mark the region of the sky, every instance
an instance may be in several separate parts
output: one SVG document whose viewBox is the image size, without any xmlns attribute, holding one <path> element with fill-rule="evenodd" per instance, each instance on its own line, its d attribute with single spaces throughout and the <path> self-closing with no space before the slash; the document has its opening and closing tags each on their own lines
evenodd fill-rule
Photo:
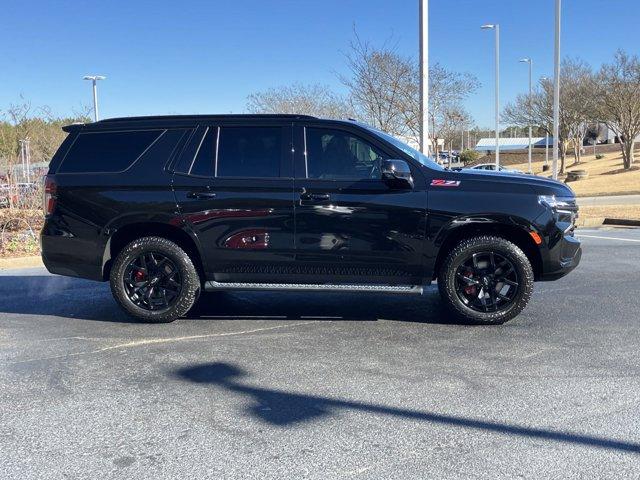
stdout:
<svg viewBox="0 0 640 480">
<path fill-rule="evenodd" d="M 0 6 L 0 110 L 18 101 L 21 95 L 35 106 L 47 105 L 57 115 L 66 115 L 92 104 L 90 83 L 81 79 L 86 74 L 106 74 L 107 80 L 99 83 L 99 107 L 101 118 L 134 115 L 245 112 L 248 94 L 280 85 L 321 83 L 343 92 L 338 75 L 346 72 L 345 57 L 355 28 L 362 39 L 378 46 L 393 44 L 400 54 L 418 58 L 418 0 L 221 0 L 143 1 L 135 0 L 69 1 L 34 0 L 19 2 L 6 0 Z M 483 85 L 464 105 L 480 127 L 493 125 L 494 33 L 478 28 L 485 23 L 501 24 L 501 99 L 503 105 L 527 88 L 528 70 L 518 60 L 524 56 L 533 58 L 534 78 L 553 75 L 554 0 L 430 0 L 430 63 L 439 62 L 450 70 L 473 73 Z M 563 0 L 562 56 L 580 57 L 595 66 L 608 61 L 619 47 L 640 55 L 637 33 L 640 0 Z"/>
</svg>

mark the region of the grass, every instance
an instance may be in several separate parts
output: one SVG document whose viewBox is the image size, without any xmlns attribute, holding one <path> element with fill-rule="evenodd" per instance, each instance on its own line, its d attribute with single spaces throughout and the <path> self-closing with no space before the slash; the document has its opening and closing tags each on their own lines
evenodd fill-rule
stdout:
<svg viewBox="0 0 640 480">
<path fill-rule="evenodd" d="M 598 196 L 613 195 L 640 194 L 640 162 L 634 164 L 630 170 L 624 170 L 621 153 L 616 152 L 612 153 L 605 153 L 603 159 L 598 160 L 592 155 L 586 155 L 580 164 L 574 165 L 572 159 L 567 159 L 567 166 L 566 171 L 577 170 L 586 170 L 590 176 L 586 179 L 567 183 L 573 189 L 577 196 Z M 543 161 L 532 163 L 533 172 L 538 175 L 551 176 L 548 172 L 542 172 Z M 514 164 L 512 167 L 524 171 L 528 171 L 528 163 Z M 640 157 L 638 151 L 636 155 Z"/>
<path fill-rule="evenodd" d="M 601 206 L 581 206 L 579 212 L 580 218 L 584 219 L 589 218 L 608 218 L 617 219 L 640 220 L 640 205 L 605 205 Z"/>
</svg>

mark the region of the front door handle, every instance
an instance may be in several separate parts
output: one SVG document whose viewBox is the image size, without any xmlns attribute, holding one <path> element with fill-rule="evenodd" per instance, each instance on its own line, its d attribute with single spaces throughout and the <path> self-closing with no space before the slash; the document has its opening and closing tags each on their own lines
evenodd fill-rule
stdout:
<svg viewBox="0 0 640 480">
<path fill-rule="evenodd" d="M 202 199 L 211 199 L 216 197 L 216 193 L 215 192 L 205 191 L 192 191 L 187 194 L 188 199 L 189 198 Z"/>
</svg>

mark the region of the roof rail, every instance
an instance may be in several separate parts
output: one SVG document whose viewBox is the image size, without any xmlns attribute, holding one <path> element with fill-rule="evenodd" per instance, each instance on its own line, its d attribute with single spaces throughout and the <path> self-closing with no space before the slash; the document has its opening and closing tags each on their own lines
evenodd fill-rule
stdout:
<svg viewBox="0 0 640 480">
<path fill-rule="evenodd" d="M 253 118 L 258 119 L 276 119 L 280 118 L 301 119 L 316 119 L 317 117 L 308 115 L 294 114 L 197 114 L 195 115 L 174 115 L 144 116 L 119 117 L 104 119 L 97 122 L 101 124 L 114 122 L 133 121 L 166 120 L 208 119 L 232 119 L 236 118 L 249 119 Z"/>
</svg>

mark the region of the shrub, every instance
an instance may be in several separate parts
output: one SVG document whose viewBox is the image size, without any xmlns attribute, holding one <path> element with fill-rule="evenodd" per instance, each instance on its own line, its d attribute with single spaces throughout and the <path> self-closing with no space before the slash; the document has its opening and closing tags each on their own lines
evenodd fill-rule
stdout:
<svg viewBox="0 0 640 480">
<path fill-rule="evenodd" d="M 475 161 L 480 157 L 480 153 L 474 150 L 469 149 L 465 149 L 464 151 L 460 153 L 460 160 L 465 166 Z"/>
</svg>

